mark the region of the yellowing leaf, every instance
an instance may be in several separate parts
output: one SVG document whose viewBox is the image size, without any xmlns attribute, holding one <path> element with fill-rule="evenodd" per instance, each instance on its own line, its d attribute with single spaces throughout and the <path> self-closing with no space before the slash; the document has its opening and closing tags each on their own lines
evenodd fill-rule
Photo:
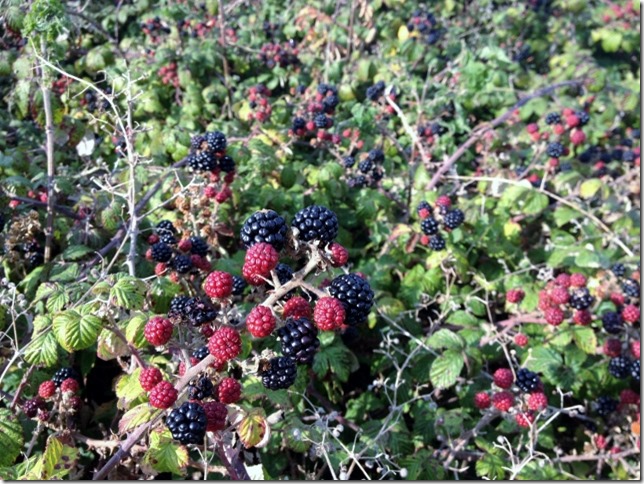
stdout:
<svg viewBox="0 0 644 484">
<path fill-rule="evenodd" d="M 255 412 L 247 415 L 241 420 L 237 428 L 239 435 L 244 447 L 248 448 L 258 446 L 269 431 L 269 427 L 264 417 L 259 412 Z"/>
<path fill-rule="evenodd" d="M 397 35 L 398 39 L 402 42 L 406 41 L 409 37 L 410 35 L 409 31 L 405 25 L 402 25 L 399 29 Z"/>
</svg>

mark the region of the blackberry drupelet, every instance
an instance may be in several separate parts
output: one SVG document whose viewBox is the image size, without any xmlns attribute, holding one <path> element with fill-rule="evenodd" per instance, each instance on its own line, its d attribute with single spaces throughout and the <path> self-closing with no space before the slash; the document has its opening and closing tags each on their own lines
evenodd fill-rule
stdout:
<svg viewBox="0 0 644 484">
<path fill-rule="evenodd" d="M 278 337 L 281 341 L 282 353 L 286 356 L 292 357 L 297 363 L 304 364 L 311 364 L 313 360 L 315 353 L 321 343 L 317 337 L 318 331 L 317 327 L 308 318 L 288 319 L 286 325 L 279 329 L 277 332 Z"/>
<path fill-rule="evenodd" d="M 203 151 L 204 152 L 195 153 L 188 156 L 187 162 L 189 167 L 196 171 L 214 171 L 217 167 L 217 159 L 211 152 Z"/>
<path fill-rule="evenodd" d="M 640 294 L 640 284 L 636 281 L 632 279 L 626 279 L 622 284 L 622 289 L 627 296 L 635 298 L 639 298 Z"/>
<path fill-rule="evenodd" d="M 617 357 L 611 359 L 609 363 L 608 370 L 610 374 L 616 378 L 621 379 L 627 378 L 630 374 L 631 366 L 632 362 L 629 358 L 625 357 Z"/>
<path fill-rule="evenodd" d="M 262 210 L 256 212 L 247 219 L 242 227 L 240 235 L 244 246 L 248 248 L 255 244 L 263 242 L 271 244 L 278 252 L 285 246 L 288 228 L 283 217 L 273 210 Z"/>
<path fill-rule="evenodd" d="M 296 213 L 292 223 L 292 227 L 298 230 L 298 239 L 306 241 L 318 240 L 324 242 L 330 242 L 334 240 L 338 233 L 339 228 L 336 214 L 325 206 L 313 205 L 305 208 Z"/>
<path fill-rule="evenodd" d="M 425 235 L 432 236 L 438 233 L 439 229 L 439 223 L 432 217 L 428 217 L 421 221 L 421 230 Z"/>
<path fill-rule="evenodd" d="M 225 152 L 227 146 L 227 142 L 226 137 L 223 133 L 218 131 L 206 133 L 205 138 L 208 145 L 208 149 L 212 151 L 217 153 L 221 153 Z"/>
<path fill-rule="evenodd" d="M 539 387 L 540 383 L 539 377 L 536 373 L 524 368 L 522 368 L 517 371 L 516 376 L 516 384 L 522 391 L 527 393 L 531 392 L 535 390 Z"/>
<path fill-rule="evenodd" d="M 465 219 L 464 213 L 459 209 L 453 209 L 446 214 L 444 218 L 444 225 L 451 230 L 455 229 L 463 223 Z"/>
<path fill-rule="evenodd" d="M 602 323 L 604 328 L 607 333 L 612 334 L 617 334 L 621 331 L 623 327 L 623 323 L 622 318 L 620 314 L 616 312 L 609 311 L 602 315 Z"/>
<path fill-rule="evenodd" d="M 283 357 L 276 357 L 269 360 L 269 368 L 261 373 L 262 382 L 265 387 L 272 390 L 284 389 L 289 387 L 295 382 L 297 375 L 297 368 L 295 360 L 287 356 Z"/>
<path fill-rule="evenodd" d="M 366 174 L 367 173 L 373 169 L 374 165 L 372 160 L 368 158 L 359 163 L 358 167 L 359 171 Z"/>
<path fill-rule="evenodd" d="M 617 409 L 618 405 L 618 401 L 610 397 L 606 396 L 601 396 L 596 400 L 597 406 L 597 412 L 599 415 L 604 417 L 612 413 Z"/>
<path fill-rule="evenodd" d="M 190 257 L 186 255 L 177 255 L 172 259 L 171 264 L 172 268 L 181 274 L 185 274 L 191 271 L 193 267 L 192 261 Z"/>
<path fill-rule="evenodd" d="M 55 384 L 59 388 L 63 381 L 69 378 L 72 378 L 79 382 L 81 380 L 80 376 L 78 372 L 72 368 L 66 367 L 67 368 L 62 368 L 56 371 L 56 372 L 51 379 Z"/>
<path fill-rule="evenodd" d="M 209 253 L 210 249 L 209 245 L 203 238 L 196 236 L 190 236 L 189 240 L 191 244 L 190 253 L 201 256 L 205 256 Z"/>
<path fill-rule="evenodd" d="M 630 375 L 630 376 L 638 382 L 640 381 L 640 371 L 641 363 L 639 359 L 638 360 L 634 360 L 631 364 L 629 369 Z"/>
<path fill-rule="evenodd" d="M 185 402 L 178 408 L 173 410 L 167 417 L 165 422 L 174 439 L 178 441 L 182 444 L 197 444 L 202 442 L 205 435 L 207 423 L 207 417 L 205 412 L 200 404 L 192 402 Z"/>
<path fill-rule="evenodd" d="M 433 236 L 432 236 L 429 242 L 429 246 L 432 250 L 439 251 L 444 250 L 446 247 L 446 243 L 444 239 L 439 235 L 435 235 Z"/>
<path fill-rule="evenodd" d="M 343 304 L 346 312 L 345 324 L 352 326 L 364 322 L 367 318 L 373 303 L 374 294 L 368 282 L 357 274 L 352 273 L 342 275 L 334 279 L 329 287 L 329 293 Z"/>
<path fill-rule="evenodd" d="M 209 351 L 208 346 L 201 346 L 192 352 L 191 356 L 199 361 L 201 361 L 205 358 L 210 354 Z"/>
<path fill-rule="evenodd" d="M 569 303 L 572 308 L 579 310 L 586 309 L 591 306 L 594 301 L 594 297 L 590 295 L 588 289 L 584 287 L 573 290 L 569 300 Z"/>
<path fill-rule="evenodd" d="M 562 144 L 558 142 L 552 142 L 547 145 L 546 152 L 549 157 L 554 158 L 560 158 L 564 153 L 564 148 Z"/>
<path fill-rule="evenodd" d="M 233 286 L 232 293 L 234 296 L 238 296 L 242 295 L 244 291 L 247 286 L 246 282 L 242 277 L 234 275 L 233 278 Z"/>
<path fill-rule="evenodd" d="M 227 155 L 223 155 L 219 160 L 219 167 L 223 173 L 230 173 L 234 171 L 236 166 L 235 162 L 233 158 Z"/>
<path fill-rule="evenodd" d="M 347 156 L 343 158 L 343 164 L 345 167 L 346 168 L 350 168 L 354 166 L 355 162 L 355 158 L 352 156 Z"/>
<path fill-rule="evenodd" d="M 620 278 L 624 276 L 626 272 L 626 269 L 623 263 L 615 263 L 611 268 L 611 270 L 616 277 Z"/>
<path fill-rule="evenodd" d="M 211 380 L 204 376 L 189 385 L 189 398 L 196 400 L 202 400 L 213 395 L 214 386 Z"/>
<path fill-rule="evenodd" d="M 551 125 L 560 123 L 561 119 L 560 113 L 554 112 L 553 112 L 546 114 L 545 121 L 547 125 Z"/>
<path fill-rule="evenodd" d="M 168 245 L 161 242 L 157 242 L 156 244 L 152 245 L 151 250 L 151 254 L 153 259 L 157 262 L 168 262 L 172 259 L 173 253 L 172 248 Z"/>
</svg>

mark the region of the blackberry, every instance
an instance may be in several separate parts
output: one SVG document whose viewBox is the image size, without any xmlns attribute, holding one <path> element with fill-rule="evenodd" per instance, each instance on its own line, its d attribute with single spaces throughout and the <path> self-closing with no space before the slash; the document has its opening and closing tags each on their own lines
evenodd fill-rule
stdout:
<svg viewBox="0 0 644 484">
<path fill-rule="evenodd" d="M 22 249 L 24 253 L 40 252 L 41 251 L 40 246 L 35 240 L 32 240 L 23 244 Z"/>
<path fill-rule="evenodd" d="M 424 234 L 430 236 L 436 235 L 439 230 L 439 223 L 432 217 L 428 217 L 421 221 L 421 229 Z"/>
<path fill-rule="evenodd" d="M 246 282 L 242 277 L 234 275 L 233 278 L 233 285 L 232 294 L 236 296 L 241 296 L 247 286 Z"/>
<path fill-rule="evenodd" d="M 81 378 L 78 372 L 72 368 L 66 367 L 67 368 L 62 368 L 56 371 L 56 372 L 51 379 L 55 384 L 59 388 L 63 381 L 69 378 L 73 378 L 80 383 Z"/>
<path fill-rule="evenodd" d="M 453 209 L 448 212 L 445 216 L 443 222 L 446 227 L 452 230 L 455 229 L 463 223 L 465 218 L 463 212 L 459 209 Z"/>
<path fill-rule="evenodd" d="M 335 95 L 330 95 L 332 96 L 328 96 L 322 101 L 324 112 L 327 113 L 332 113 L 339 103 L 339 98 Z"/>
<path fill-rule="evenodd" d="M 41 398 L 37 396 L 35 398 L 27 400 L 22 404 L 22 409 L 25 415 L 29 418 L 33 418 L 37 416 L 38 411 L 45 408 L 45 401 Z"/>
<path fill-rule="evenodd" d="M 277 331 L 277 335 L 280 340 L 283 354 L 292 358 L 298 363 L 303 364 L 311 364 L 315 354 L 320 344 L 317 327 L 308 318 L 300 318 L 298 319 L 289 319 L 284 326 Z"/>
<path fill-rule="evenodd" d="M 631 133 L 632 138 L 636 140 L 639 140 L 641 133 L 640 129 L 633 129 Z"/>
<path fill-rule="evenodd" d="M 385 85 L 384 81 L 378 81 L 377 83 L 367 89 L 366 94 L 367 99 L 373 101 L 377 101 L 383 94 L 385 90 L 386 85 Z"/>
<path fill-rule="evenodd" d="M 417 213 L 419 213 L 422 209 L 426 210 L 431 214 L 433 211 L 432 206 L 426 200 L 422 200 L 418 205 L 416 209 Z"/>
<path fill-rule="evenodd" d="M 630 372 L 630 376 L 638 382 L 640 382 L 640 371 L 641 363 L 639 359 L 638 360 L 634 360 L 631 364 L 629 370 Z"/>
<path fill-rule="evenodd" d="M 190 236 L 189 240 L 191 244 L 190 253 L 204 257 L 210 252 L 210 247 L 208 243 L 203 238 L 196 236 Z"/>
<path fill-rule="evenodd" d="M 520 389 L 522 391 L 528 393 L 536 390 L 540 385 L 540 381 L 539 377 L 536 373 L 524 368 L 520 368 L 516 374 L 516 384 Z"/>
<path fill-rule="evenodd" d="M 174 439 L 185 445 L 188 444 L 197 444 L 202 442 L 205 435 L 207 424 L 207 417 L 205 411 L 199 403 L 189 402 L 185 402 L 178 408 L 173 410 L 167 417 L 165 422 Z"/>
<path fill-rule="evenodd" d="M 440 39 L 442 32 L 440 29 L 436 29 L 436 30 L 429 31 L 431 32 L 426 36 L 426 42 L 428 45 L 432 45 L 436 43 Z"/>
<path fill-rule="evenodd" d="M 167 245 L 175 245 L 177 244 L 177 240 L 175 236 L 172 233 L 168 232 L 162 232 L 160 233 L 159 234 L 159 242 L 163 243 Z"/>
<path fill-rule="evenodd" d="M 161 220 L 156 226 L 155 231 L 159 234 L 165 233 L 176 234 L 177 231 L 173 223 L 169 220 Z"/>
<path fill-rule="evenodd" d="M 623 263 L 615 263 L 611 268 L 611 270 L 616 277 L 620 278 L 624 276 L 626 272 L 626 269 Z"/>
<path fill-rule="evenodd" d="M 283 263 L 279 263 L 275 269 L 276 274 L 281 285 L 285 284 L 291 280 L 293 276 L 293 271 L 291 267 Z"/>
<path fill-rule="evenodd" d="M 359 163 L 358 167 L 359 171 L 366 174 L 367 173 L 373 169 L 374 167 L 373 161 L 368 158 Z"/>
<path fill-rule="evenodd" d="M 197 135 L 192 138 L 190 147 L 192 151 L 196 151 L 200 149 L 205 141 L 205 137 L 201 135 Z"/>
<path fill-rule="evenodd" d="M 640 286 L 638 282 L 632 279 L 626 279 L 622 284 L 622 289 L 627 296 L 635 298 L 639 298 L 640 294 Z"/>
<path fill-rule="evenodd" d="M 209 352 L 208 346 L 201 346 L 192 352 L 191 357 L 195 358 L 199 361 L 201 361 L 207 357 L 210 353 Z"/>
<path fill-rule="evenodd" d="M 242 227 L 240 235 L 244 246 L 248 248 L 255 244 L 263 242 L 270 244 L 278 251 L 282 249 L 286 243 L 287 227 L 285 220 L 276 212 L 272 210 L 263 210 L 254 213 L 247 219 Z"/>
<path fill-rule="evenodd" d="M 590 120 L 590 116 L 586 111 L 580 110 L 582 111 L 578 111 L 575 113 L 579 121 L 581 126 L 587 125 Z"/>
<path fill-rule="evenodd" d="M 192 261 L 190 257 L 186 255 L 177 255 L 172 259 L 171 264 L 172 268 L 181 274 L 185 274 L 191 271 L 193 267 Z"/>
<path fill-rule="evenodd" d="M 612 160 L 617 161 L 621 161 L 623 156 L 623 150 L 619 149 L 615 149 L 611 152 L 611 156 Z"/>
<path fill-rule="evenodd" d="M 218 131 L 206 133 L 205 138 L 208 145 L 208 149 L 212 151 L 217 153 L 221 153 L 225 152 L 227 146 L 227 142 L 226 137 L 223 133 Z"/>
<path fill-rule="evenodd" d="M 545 120 L 545 121 L 547 125 L 551 125 L 560 123 L 561 119 L 561 117 L 559 113 L 555 112 L 551 112 L 546 115 Z"/>
<path fill-rule="evenodd" d="M 439 135 L 444 134 L 447 130 L 448 129 L 438 123 L 432 123 L 430 126 L 431 131 L 433 135 Z"/>
<path fill-rule="evenodd" d="M 355 158 L 352 156 L 345 156 L 342 161 L 345 168 L 350 168 L 354 166 L 355 162 Z"/>
<path fill-rule="evenodd" d="M 585 288 L 579 288 L 574 290 L 571 295 L 569 301 L 570 306 L 575 309 L 580 310 L 586 309 L 591 306 L 594 301 L 594 297 L 590 295 L 588 289 L 584 287 Z"/>
<path fill-rule="evenodd" d="M 347 183 L 350 188 L 362 188 L 366 186 L 367 184 L 367 178 L 363 175 L 359 175 L 349 179 Z"/>
<path fill-rule="evenodd" d="M 214 171 L 217 167 L 217 160 L 215 156 L 209 152 L 205 151 L 203 152 L 195 153 L 188 156 L 187 162 L 189 167 L 196 171 Z"/>
<path fill-rule="evenodd" d="M 342 275 L 334 279 L 329 287 L 329 291 L 330 295 L 340 300 L 344 307 L 346 312 L 345 324 L 352 326 L 359 324 L 366 320 L 373 304 L 374 294 L 368 282 L 357 274 L 350 273 Z"/>
<path fill-rule="evenodd" d="M 302 129 L 305 129 L 306 125 L 306 121 L 304 118 L 300 117 L 295 117 L 292 122 L 292 130 L 295 131 Z"/>
<path fill-rule="evenodd" d="M 322 113 L 320 113 L 315 116 L 313 120 L 316 127 L 322 129 L 326 128 L 327 126 L 328 119 L 326 115 Z"/>
<path fill-rule="evenodd" d="M 629 358 L 625 357 L 616 357 L 611 359 L 608 366 L 608 370 L 611 375 L 616 378 L 621 379 L 627 378 L 630 374 L 631 366 L 632 362 Z"/>
<path fill-rule="evenodd" d="M 212 321 L 216 319 L 218 312 L 210 302 L 203 300 L 198 297 L 194 297 L 189 299 L 185 304 L 182 316 L 193 326 L 198 326 Z"/>
<path fill-rule="evenodd" d="M 39 252 L 35 252 L 35 253 L 30 254 L 28 258 L 27 259 L 28 266 L 32 268 L 42 265 L 44 262 L 44 257 L 43 253 Z"/>
<path fill-rule="evenodd" d="M 159 262 L 168 262 L 172 259 L 173 253 L 172 248 L 168 245 L 162 242 L 158 242 L 151 246 L 151 254 L 154 261 Z"/>
<path fill-rule="evenodd" d="M 554 158 L 560 158 L 564 153 L 564 148 L 562 144 L 558 142 L 552 142 L 547 145 L 546 152 L 549 157 Z"/>
<path fill-rule="evenodd" d="M 384 153 L 381 149 L 372 149 L 374 150 L 370 150 L 368 154 L 368 158 L 372 160 L 375 163 L 380 163 L 384 162 L 385 158 Z"/>
<path fill-rule="evenodd" d="M 379 168 L 374 168 L 372 172 L 372 180 L 375 182 L 377 182 L 383 179 L 384 175 L 384 172 Z"/>
<path fill-rule="evenodd" d="M 298 230 L 298 236 L 300 240 L 307 241 L 318 240 L 324 242 L 330 242 L 334 240 L 338 233 L 339 228 L 336 214 L 325 206 L 313 205 L 305 208 L 296 213 L 292 223 L 292 227 Z"/>
<path fill-rule="evenodd" d="M 444 250 L 446 247 L 446 243 L 444 239 L 439 235 L 435 235 L 433 236 L 432 236 L 429 242 L 429 246 L 432 250 L 439 251 Z"/>
<path fill-rule="evenodd" d="M 580 162 L 586 164 L 592 161 L 594 154 L 590 149 L 587 149 L 580 154 L 578 158 Z"/>
<path fill-rule="evenodd" d="M 191 300 L 191 298 L 187 296 L 175 296 L 170 302 L 170 308 L 167 314 L 171 317 L 181 317 L 185 316 L 187 307 Z"/>
<path fill-rule="evenodd" d="M 630 163 L 634 162 L 634 161 L 636 157 L 634 152 L 632 151 L 625 151 L 622 156 L 622 161 L 626 162 L 630 162 Z"/>
<path fill-rule="evenodd" d="M 235 162 L 233 158 L 227 155 L 223 155 L 219 160 L 219 167 L 223 173 L 230 173 L 234 171 L 236 166 Z"/>
<path fill-rule="evenodd" d="M 599 415 L 604 417 L 612 413 L 617 409 L 618 405 L 618 401 L 610 397 L 606 396 L 601 396 L 596 400 L 597 408 L 597 412 Z"/>
<path fill-rule="evenodd" d="M 189 398 L 192 400 L 202 400 L 213 395 L 214 386 L 211 380 L 205 376 L 200 378 L 195 382 L 191 383 L 189 387 Z"/>
<path fill-rule="evenodd" d="M 276 357 L 269 360 L 269 368 L 261 373 L 262 382 L 265 387 L 272 390 L 284 389 L 289 387 L 295 382 L 297 375 L 297 368 L 295 360 L 287 356 L 285 357 Z"/>
<path fill-rule="evenodd" d="M 612 334 L 618 334 L 622 330 L 623 324 L 622 318 L 620 314 L 616 312 L 609 311 L 602 315 L 602 323 L 604 328 L 607 333 Z"/>
</svg>

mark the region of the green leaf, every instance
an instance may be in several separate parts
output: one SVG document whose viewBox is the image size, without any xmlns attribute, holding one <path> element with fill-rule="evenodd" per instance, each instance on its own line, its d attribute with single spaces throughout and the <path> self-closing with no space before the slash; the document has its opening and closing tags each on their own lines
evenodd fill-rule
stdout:
<svg viewBox="0 0 644 484">
<path fill-rule="evenodd" d="M 143 314 L 136 314 L 128 321 L 125 330 L 125 334 L 127 341 L 137 348 L 141 348 L 147 345 L 147 341 L 144 335 L 144 328 L 148 320 L 147 316 Z"/>
<path fill-rule="evenodd" d="M 450 350 L 461 351 L 465 348 L 465 343 L 462 337 L 455 333 L 447 329 L 441 329 L 430 336 L 427 340 L 427 345 L 434 349 L 446 348 Z"/>
<path fill-rule="evenodd" d="M 102 328 L 102 319 L 92 314 L 87 314 L 89 310 L 83 310 L 84 315 L 78 310 L 73 309 L 57 314 L 53 319 L 53 331 L 59 344 L 66 350 L 70 352 L 87 348 L 96 343 L 99 334 Z"/>
<path fill-rule="evenodd" d="M 321 378 L 325 377 L 329 371 L 335 374 L 341 382 L 346 382 L 351 372 L 355 371 L 359 367 L 359 363 L 356 357 L 339 339 L 335 339 L 333 343 L 327 347 L 323 347 L 316 353 L 313 365 L 313 371 Z"/>
<path fill-rule="evenodd" d="M 271 432 L 268 423 L 263 415 L 258 411 L 253 411 L 253 412 L 244 417 L 238 425 L 237 430 L 241 441 L 246 448 L 254 447 L 260 443 L 265 436 L 265 432 Z"/>
<path fill-rule="evenodd" d="M 169 472 L 173 474 L 182 474 L 183 469 L 187 466 L 189 459 L 189 455 L 186 448 L 174 442 L 171 434 L 169 430 L 164 428 L 155 430 L 150 433 L 150 447 L 143 459 L 144 465 L 148 465 L 158 472 Z"/>
<path fill-rule="evenodd" d="M 500 480 L 504 479 L 505 475 L 504 467 L 507 463 L 500 456 L 492 454 L 485 454 L 476 462 L 476 474 L 481 477 L 486 477 L 492 480 Z"/>
<path fill-rule="evenodd" d="M 71 245 L 63 252 L 62 257 L 67 260 L 78 260 L 90 253 L 95 251 L 89 247 L 82 245 Z"/>
<path fill-rule="evenodd" d="M 464 365 L 464 358 L 461 353 L 451 350 L 447 350 L 434 361 L 430 370 L 430 380 L 434 387 L 442 389 L 448 388 L 455 384 L 460 373 Z"/>
<path fill-rule="evenodd" d="M 28 363 L 36 365 L 42 365 L 46 367 L 52 367 L 58 363 L 58 345 L 55 334 L 51 331 L 46 331 L 32 339 L 25 351 L 25 359 Z"/>
<path fill-rule="evenodd" d="M 118 425 L 118 430 L 119 434 L 123 434 L 136 428 L 141 425 L 146 423 L 153 419 L 157 412 L 151 409 L 149 403 L 143 403 L 134 407 L 124 414 L 121 418 Z"/>
<path fill-rule="evenodd" d="M 595 333 L 593 329 L 588 327 L 574 327 L 573 338 L 577 347 L 583 351 L 588 354 L 595 354 L 597 347 L 597 339 Z"/>
<path fill-rule="evenodd" d="M 560 207 L 555 210 L 553 215 L 554 217 L 555 223 L 557 227 L 561 227 L 571 221 L 579 217 L 580 216 L 579 212 L 575 210 L 568 207 Z"/>
<path fill-rule="evenodd" d="M 579 192 L 581 197 L 585 199 L 591 198 L 598 192 L 602 185 L 602 180 L 594 178 L 596 179 L 591 179 L 584 181 L 580 187 L 580 191 Z"/>
<path fill-rule="evenodd" d="M 25 477 L 25 479 L 54 480 L 60 480 L 74 469 L 79 456 L 78 449 L 65 445 L 57 436 L 50 436 L 47 441 L 46 449 L 39 463 L 41 465 L 36 464 L 32 472 L 36 471 L 35 473 L 37 477 Z"/>
<path fill-rule="evenodd" d="M 526 361 L 523 362 L 527 367 L 529 369 L 536 372 L 544 373 L 551 371 L 555 372 L 562 367 L 563 361 L 562 356 L 549 347 L 538 347 L 533 350 L 530 355 L 526 355 Z"/>
<path fill-rule="evenodd" d="M 0 450 L 0 466 L 8 466 L 14 463 L 19 454 L 24 442 L 22 428 L 15 415 L 9 410 L 5 408 L 0 408 Z"/>
<path fill-rule="evenodd" d="M 145 392 L 139 382 L 140 368 L 137 368 L 132 374 L 128 375 L 126 374 L 121 376 L 116 383 L 116 393 L 118 400 L 117 406 L 121 409 L 127 409 L 131 403 L 139 399 L 145 398 Z"/>
<path fill-rule="evenodd" d="M 113 287 L 111 288 L 109 298 L 112 303 L 123 308 L 133 310 L 141 309 L 145 300 L 146 286 L 144 282 L 134 277 L 127 276 L 119 279 Z"/>
</svg>

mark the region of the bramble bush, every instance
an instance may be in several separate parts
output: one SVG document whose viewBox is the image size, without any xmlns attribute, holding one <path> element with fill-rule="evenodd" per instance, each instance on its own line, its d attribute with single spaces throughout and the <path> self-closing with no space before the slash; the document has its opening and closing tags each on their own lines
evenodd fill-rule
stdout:
<svg viewBox="0 0 644 484">
<path fill-rule="evenodd" d="M 0 479 L 637 479 L 640 475 L 640 32 L 639 2 L 555 0 L 453 2 L 349 1 L 84 2 L 6 0 L 0 20 L 0 88 L 4 101 L 0 126 Z"/>
</svg>

